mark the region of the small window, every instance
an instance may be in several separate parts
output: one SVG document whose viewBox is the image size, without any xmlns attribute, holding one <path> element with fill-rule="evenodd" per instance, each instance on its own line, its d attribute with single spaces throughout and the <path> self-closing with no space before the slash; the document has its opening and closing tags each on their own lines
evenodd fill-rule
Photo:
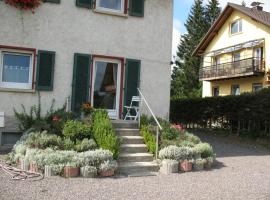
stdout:
<svg viewBox="0 0 270 200">
<path fill-rule="evenodd" d="M 252 86 L 252 90 L 253 92 L 257 92 L 260 91 L 263 87 L 262 83 L 254 83 Z"/>
<path fill-rule="evenodd" d="M 231 29 L 230 27 L 231 33 L 231 35 L 238 34 L 236 33 L 241 33 L 242 31 L 242 19 L 239 19 L 231 23 Z"/>
<path fill-rule="evenodd" d="M 124 0 L 96 0 L 96 9 L 99 10 L 107 11 L 112 12 L 124 13 L 124 2 L 125 4 Z"/>
<path fill-rule="evenodd" d="M 240 95 L 240 86 L 238 85 L 232 85 L 231 90 L 231 95 Z"/>
<path fill-rule="evenodd" d="M 212 96 L 216 96 L 215 97 L 219 96 L 219 87 L 215 86 L 214 88 L 213 86 L 212 92 Z"/>
<path fill-rule="evenodd" d="M 3 51 L 1 53 L 0 78 L 0 87 L 2 88 L 23 89 L 32 89 L 32 84 L 33 62 L 33 57 L 34 57 L 32 53 Z"/>
</svg>

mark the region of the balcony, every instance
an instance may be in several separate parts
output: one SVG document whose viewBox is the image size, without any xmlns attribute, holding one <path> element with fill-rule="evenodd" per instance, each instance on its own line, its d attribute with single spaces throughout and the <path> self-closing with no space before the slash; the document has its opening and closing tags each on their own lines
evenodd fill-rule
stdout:
<svg viewBox="0 0 270 200">
<path fill-rule="evenodd" d="M 219 64 L 217 65 L 208 66 L 204 67 L 201 68 L 199 74 L 199 79 L 202 81 L 208 81 L 215 80 L 228 79 L 242 77 L 263 75 L 265 72 L 265 63 L 263 59 L 259 59 L 254 57 L 250 58 L 244 59 L 238 61 Z"/>
</svg>

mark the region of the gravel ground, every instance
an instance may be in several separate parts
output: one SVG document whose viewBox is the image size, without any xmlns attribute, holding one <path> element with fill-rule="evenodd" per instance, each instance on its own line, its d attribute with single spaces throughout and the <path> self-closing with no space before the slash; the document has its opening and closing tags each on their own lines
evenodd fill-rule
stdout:
<svg viewBox="0 0 270 200">
<path fill-rule="evenodd" d="M 210 171 L 197 172 L 169 175 L 159 175 L 155 177 L 121 178 L 91 179 L 84 179 L 80 178 L 70 179 L 66 179 L 58 177 L 48 178 L 41 181 L 34 182 L 28 181 L 13 181 L 8 178 L 0 170 L 0 200 L 19 200 L 23 199 L 27 200 L 36 199 L 42 200 L 75 199 L 85 200 L 83 199 L 116 200 L 126 200 L 130 199 L 135 200 L 155 200 L 159 199 L 170 200 L 189 199 L 187 200 L 198 199 L 216 200 L 223 199 L 227 200 L 234 199 L 240 199 L 247 200 L 251 199 L 270 200 L 270 151 L 261 147 L 243 144 L 228 138 L 222 138 L 211 135 L 203 135 L 198 135 L 205 141 L 210 142 L 214 147 L 217 154 L 217 158 L 218 162 L 215 168 Z"/>
</svg>

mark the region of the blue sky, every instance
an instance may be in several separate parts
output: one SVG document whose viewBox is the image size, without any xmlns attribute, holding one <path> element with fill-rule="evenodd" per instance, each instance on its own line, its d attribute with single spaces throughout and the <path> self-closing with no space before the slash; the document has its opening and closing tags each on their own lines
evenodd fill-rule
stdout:
<svg viewBox="0 0 270 200">
<path fill-rule="evenodd" d="M 188 15 L 193 3 L 194 3 L 194 0 L 174 0 L 174 19 L 173 38 L 173 44 L 172 51 L 173 57 L 176 53 L 176 50 L 180 40 L 180 35 L 185 33 L 186 31 L 184 24 L 188 16 Z M 241 4 L 242 0 L 219 0 L 221 7 L 224 8 L 228 2 L 237 3 L 237 4 Z M 268 0 L 260 0 L 258 1 L 264 3 L 264 10 L 270 12 L 270 1 Z M 254 0 L 245 0 L 247 6 L 251 6 L 250 5 Z M 204 0 L 204 4 L 205 3 L 209 0 Z"/>
</svg>

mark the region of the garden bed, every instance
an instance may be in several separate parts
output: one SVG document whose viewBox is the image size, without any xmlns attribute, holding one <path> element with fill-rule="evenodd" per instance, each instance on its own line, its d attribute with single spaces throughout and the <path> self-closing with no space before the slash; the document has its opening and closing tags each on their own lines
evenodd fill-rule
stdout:
<svg viewBox="0 0 270 200">
<path fill-rule="evenodd" d="M 113 176 L 117 167 L 117 163 L 115 160 L 118 156 L 120 143 L 115 133 L 110 120 L 106 111 L 102 110 L 93 110 L 90 106 L 87 113 L 85 104 L 82 109 L 87 115 L 82 119 L 75 118 L 72 113 L 65 112 L 65 108 L 54 111 L 52 108 L 43 118 L 40 113 L 40 106 L 33 106 L 28 115 L 23 107 L 23 113 L 14 112 L 20 122 L 21 128 L 24 133 L 22 137 L 13 148 L 12 152 L 8 156 L 9 163 L 16 164 L 20 169 L 44 173 L 46 177 L 58 175 L 66 177 L 76 177 L 80 175 L 84 177 L 95 177 L 100 176 L 104 177 Z"/>
<path fill-rule="evenodd" d="M 171 125 L 167 120 L 158 119 L 163 129 L 160 133 L 159 138 L 159 149 L 160 149 L 158 157 L 162 162 L 161 172 L 166 173 L 186 172 L 195 170 L 196 171 L 200 171 L 204 169 L 210 170 L 214 163 L 215 159 L 215 155 L 212 147 L 207 143 L 203 143 L 200 138 L 190 133 L 183 129 L 181 125 Z M 149 118 L 145 116 L 141 116 L 141 133 L 148 148 L 149 152 L 154 154 L 156 150 L 156 145 L 155 124 L 152 118 Z"/>
</svg>

